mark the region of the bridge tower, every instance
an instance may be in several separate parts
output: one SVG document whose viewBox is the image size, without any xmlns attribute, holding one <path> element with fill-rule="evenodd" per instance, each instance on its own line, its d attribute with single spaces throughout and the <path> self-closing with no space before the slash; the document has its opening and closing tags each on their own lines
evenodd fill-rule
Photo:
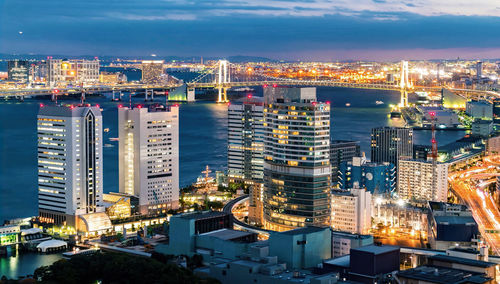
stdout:
<svg viewBox="0 0 500 284">
<path fill-rule="evenodd" d="M 218 90 L 218 103 L 224 103 L 228 101 L 227 98 L 227 88 L 228 90 L 227 83 L 231 82 L 230 74 L 229 69 L 229 61 L 225 60 L 220 60 L 218 66 L 218 72 L 216 78 L 216 87 Z"/>
<path fill-rule="evenodd" d="M 401 101 L 399 106 L 402 108 L 407 107 L 408 107 L 408 91 L 412 86 L 412 85 L 409 80 L 408 71 L 408 61 L 406 61 L 402 60 L 400 64 L 400 69 L 401 73 L 400 78 L 400 83 Z"/>
</svg>

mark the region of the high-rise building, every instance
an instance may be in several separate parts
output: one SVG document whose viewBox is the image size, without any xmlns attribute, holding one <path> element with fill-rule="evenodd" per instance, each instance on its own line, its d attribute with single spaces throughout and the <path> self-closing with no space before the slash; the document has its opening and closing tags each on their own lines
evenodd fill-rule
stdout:
<svg viewBox="0 0 500 284">
<path fill-rule="evenodd" d="M 8 63 L 8 79 L 9 81 L 13 81 L 21 83 L 27 83 L 29 80 L 29 69 L 30 65 L 28 61 L 24 60 L 9 60 Z"/>
<path fill-rule="evenodd" d="M 46 218 L 57 224 L 75 225 L 75 216 L 105 211 L 102 205 L 103 193 L 102 116 L 98 106 L 82 105 L 76 106 L 43 106 L 39 109 L 37 126 L 38 136 L 38 190 L 39 212 L 40 217 Z"/>
<path fill-rule="evenodd" d="M 398 161 L 404 158 L 411 159 L 413 156 L 413 131 L 411 128 L 395 127 L 379 127 L 377 128 L 373 128 L 371 132 L 371 161 L 377 163 L 388 162 L 394 164 L 398 169 Z"/>
<path fill-rule="evenodd" d="M 71 84 L 80 85 L 91 85 L 99 83 L 99 59 L 92 60 L 60 59 L 47 59 L 48 77 L 47 81 L 50 86 L 54 86 Z"/>
<path fill-rule="evenodd" d="M 156 84 L 161 82 L 162 81 L 162 77 L 164 74 L 164 66 L 163 68 L 164 61 L 162 60 L 149 60 L 145 61 L 142 61 L 141 70 L 142 68 L 142 79 L 141 81 L 146 84 Z"/>
<path fill-rule="evenodd" d="M 331 226 L 333 230 L 348 232 L 356 234 L 368 234 L 371 227 L 371 201 L 372 197 L 371 193 L 355 185 L 356 186 L 348 191 L 333 191 L 331 199 Z"/>
<path fill-rule="evenodd" d="M 324 225 L 329 223 L 330 215 L 329 195 L 331 174 L 329 153 L 330 149 L 330 104 L 316 102 L 316 88 L 297 88 L 275 87 L 268 86 L 264 88 L 265 107 L 264 112 L 264 226 L 270 229 L 281 231 L 308 225 Z"/>
<path fill-rule="evenodd" d="M 495 124 L 500 124 L 500 99 L 498 98 L 497 98 L 493 100 L 493 120 Z"/>
<path fill-rule="evenodd" d="M 396 170 L 394 165 L 388 162 L 380 163 L 375 163 L 367 162 L 364 157 L 354 157 L 351 162 L 344 162 L 340 164 L 338 187 L 341 189 L 348 189 L 353 188 L 357 183 L 360 188 L 364 188 L 371 193 L 375 195 L 382 194 L 389 195 L 395 192 L 396 188 Z"/>
<path fill-rule="evenodd" d="M 360 146 L 359 141 L 332 140 L 330 144 L 330 160 L 332 175 L 331 181 L 332 185 L 336 185 L 338 183 L 340 164 L 346 162 L 351 162 L 354 157 L 360 157 Z"/>
<path fill-rule="evenodd" d="M 482 76 L 483 62 L 479 61 L 476 64 L 476 74 L 477 80 L 481 80 Z"/>
<path fill-rule="evenodd" d="M 400 197 L 406 200 L 410 200 L 423 202 L 432 201 L 439 201 L 444 202 L 447 200 L 448 186 L 448 164 L 444 163 L 436 163 L 435 175 L 434 173 L 432 161 L 412 160 L 400 160 L 398 171 L 398 193 Z"/>
<path fill-rule="evenodd" d="M 179 112 L 178 107 L 172 106 L 152 105 L 148 107 L 139 106 L 131 108 L 122 107 L 118 109 L 119 132 L 119 184 L 120 192 L 139 197 L 139 210 L 142 214 L 153 213 L 163 213 L 170 209 L 178 209 L 179 193 Z"/>
<path fill-rule="evenodd" d="M 263 158 L 264 142 L 263 113 L 263 102 L 246 102 L 242 104 L 230 104 L 228 108 L 228 176 L 231 181 L 243 181 L 251 183 L 254 181 L 258 182 L 262 182 L 263 178 Z"/>
</svg>

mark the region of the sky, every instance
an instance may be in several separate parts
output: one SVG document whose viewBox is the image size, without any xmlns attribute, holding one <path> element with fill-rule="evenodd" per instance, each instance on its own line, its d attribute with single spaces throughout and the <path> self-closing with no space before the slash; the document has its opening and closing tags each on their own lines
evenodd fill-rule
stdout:
<svg viewBox="0 0 500 284">
<path fill-rule="evenodd" d="M 479 59 L 500 58 L 500 0 L 494 0 L 43 0 L 0 0 L 0 53 L 17 54 L 30 54 L 144 56 L 154 54 L 161 56 L 204 56 L 221 57 L 238 55 L 257 56 L 289 60 L 317 60 L 322 61 L 351 59 L 358 60 L 443 59 L 462 58 Z"/>
</svg>

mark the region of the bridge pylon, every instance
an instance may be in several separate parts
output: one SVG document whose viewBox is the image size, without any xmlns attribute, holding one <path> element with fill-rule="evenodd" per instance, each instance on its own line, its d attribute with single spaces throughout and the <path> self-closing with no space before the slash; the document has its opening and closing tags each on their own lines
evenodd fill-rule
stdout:
<svg viewBox="0 0 500 284">
<path fill-rule="evenodd" d="M 229 61 L 225 60 L 220 60 L 218 64 L 218 72 L 216 78 L 216 86 L 218 90 L 218 98 L 217 102 L 219 103 L 223 103 L 228 102 L 227 95 L 227 90 L 228 88 L 224 85 L 231 82 L 231 78 L 229 70 Z"/>
<path fill-rule="evenodd" d="M 399 106 L 403 108 L 408 106 L 408 90 L 412 88 L 412 84 L 409 80 L 408 63 L 408 61 L 402 60 L 400 64 L 400 73 L 401 71 L 400 78 L 400 84 L 401 100 Z"/>
</svg>

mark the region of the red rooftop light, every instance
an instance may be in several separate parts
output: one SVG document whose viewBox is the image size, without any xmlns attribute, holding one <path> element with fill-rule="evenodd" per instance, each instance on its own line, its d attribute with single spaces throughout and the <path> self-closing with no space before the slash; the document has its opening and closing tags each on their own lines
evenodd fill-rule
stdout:
<svg viewBox="0 0 500 284">
<path fill-rule="evenodd" d="M 120 104 L 119 103 L 118 108 L 123 108 L 123 106 L 124 105 Z"/>
<path fill-rule="evenodd" d="M 138 109 L 142 108 L 142 105 L 138 105 L 137 108 L 140 108 Z"/>
<path fill-rule="evenodd" d="M 316 106 L 317 103 L 316 102 L 312 102 L 312 105 L 315 106 Z"/>
<path fill-rule="evenodd" d="M 253 97 L 251 96 L 253 95 L 249 94 L 248 93 L 247 98 L 251 99 Z"/>
<path fill-rule="evenodd" d="M 265 84 L 264 83 L 263 88 L 267 88 L 268 86 L 269 85 Z"/>
<path fill-rule="evenodd" d="M 326 101 L 326 105 L 327 103 L 329 106 L 330 102 L 331 101 Z"/>
<path fill-rule="evenodd" d="M 273 88 L 276 88 L 277 86 L 277 84 L 273 84 Z"/>
<path fill-rule="evenodd" d="M 43 102 L 42 104 L 41 102 L 40 107 L 43 108 L 44 106 Z"/>
</svg>

